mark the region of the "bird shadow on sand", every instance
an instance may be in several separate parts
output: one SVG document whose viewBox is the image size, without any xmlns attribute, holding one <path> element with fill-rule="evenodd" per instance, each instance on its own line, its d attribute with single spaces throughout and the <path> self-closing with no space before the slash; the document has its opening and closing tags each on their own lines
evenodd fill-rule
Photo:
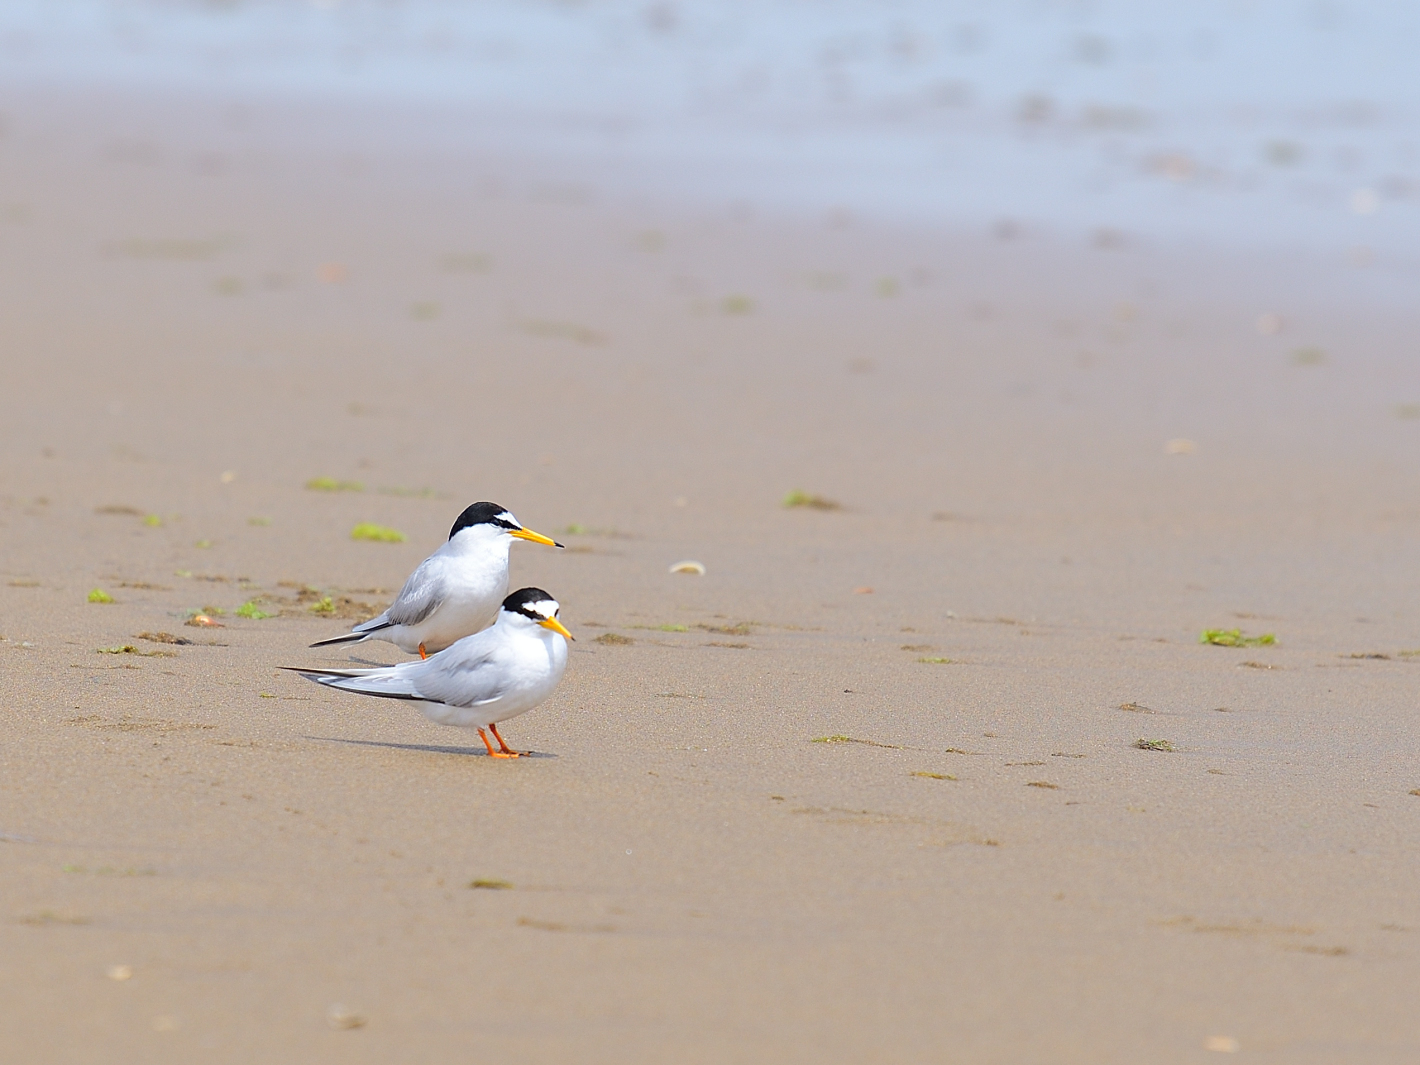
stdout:
<svg viewBox="0 0 1420 1065">
<path fill-rule="evenodd" d="M 483 747 L 466 747 L 420 744 L 412 744 L 330 737 L 303 735 L 302 738 L 315 741 L 387 748 L 403 750 L 476 757 L 488 757 L 488 753 Z M 554 754 L 543 752 L 523 752 L 521 757 L 542 759 L 559 757 Z"/>
</svg>

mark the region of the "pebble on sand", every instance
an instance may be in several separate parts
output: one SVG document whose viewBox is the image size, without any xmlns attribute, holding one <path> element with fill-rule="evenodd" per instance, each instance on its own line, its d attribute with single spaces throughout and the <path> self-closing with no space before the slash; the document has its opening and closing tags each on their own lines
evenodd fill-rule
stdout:
<svg viewBox="0 0 1420 1065">
<path fill-rule="evenodd" d="M 341 1003 L 334 1003 L 326 1010 L 326 1020 L 330 1027 L 337 1030 L 348 1030 L 363 1027 L 366 1023 L 365 1017 L 357 1011 Z"/>
<path fill-rule="evenodd" d="M 706 567 L 700 562 L 691 560 L 686 560 L 673 564 L 669 569 L 669 573 L 676 573 L 696 575 L 705 575 L 706 571 Z"/>
</svg>

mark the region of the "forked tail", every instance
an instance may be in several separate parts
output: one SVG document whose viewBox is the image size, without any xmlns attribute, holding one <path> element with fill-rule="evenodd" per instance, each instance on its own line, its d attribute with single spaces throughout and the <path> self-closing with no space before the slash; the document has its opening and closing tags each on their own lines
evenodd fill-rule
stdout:
<svg viewBox="0 0 1420 1065">
<path fill-rule="evenodd" d="M 385 628 L 391 627 L 391 623 L 387 622 L 385 624 L 362 630 L 357 629 L 348 633 L 318 641 L 307 646 L 313 648 L 336 644 L 361 641 L 368 638 L 375 633 Z"/>
</svg>

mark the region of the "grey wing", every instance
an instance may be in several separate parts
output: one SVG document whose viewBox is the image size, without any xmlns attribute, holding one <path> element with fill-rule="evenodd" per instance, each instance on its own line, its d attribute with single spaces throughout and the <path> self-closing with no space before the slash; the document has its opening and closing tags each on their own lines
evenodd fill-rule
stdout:
<svg viewBox="0 0 1420 1065">
<path fill-rule="evenodd" d="M 417 625 L 429 617 L 446 599 L 446 580 L 442 563 L 438 556 L 431 556 L 422 563 L 407 580 L 395 600 L 382 616 L 392 625 Z"/>
<path fill-rule="evenodd" d="M 410 663 L 418 668 L 414 683 L 419 694 L 426 699 L 453 706 L 468 707 L 498 699 L 508 689 L 509 675 L 504 666 L 504 655 L 495 648 L 481 653 L 473 651 L 457 658 L 448 658 L 449 652 L 445 651 L 423 663 Z"/>
</svg>

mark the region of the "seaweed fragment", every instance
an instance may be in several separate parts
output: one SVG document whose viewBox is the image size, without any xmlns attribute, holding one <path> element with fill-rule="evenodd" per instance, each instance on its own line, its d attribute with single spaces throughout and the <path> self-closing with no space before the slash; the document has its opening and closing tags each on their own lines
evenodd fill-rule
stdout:
<svg viewBox="0 0 1420 1065">
<path fill-rule="evenodd" d="M 844 509 L 841 504 L 835 501 L 819 495 L 797 489 L 789 491 L 783 498 L 782 505 L 786 508 L 794 508 L 803 507 L 817 510 L 832 511 Z"/>
<path fill-rule="evenodd" d="M 144 632 L 138 633 L 134 638 L 156 643 L 178 645 L 192 645 L 195 641 L 166 632 Z"/>
<path fill-rule="evenodd" d="M 753 622 L 740 622 L 732 625 L 717 625 L 697 624 L 695 628 L 711 633 L 726 635 L 743 636 L 754 635 Z M 678 631 L 686 631 L 682 629 Z"/>
<path fill-rule="evenodd" d="M 397 530 L 377 524 L 365 522 L 357 524 L 350 533 L 350 538 L 354 540 L 362 540 L 376 542 L 388 542 L 393 543 L 406 541 L 407 537 Z"/>
<path fill-rule="evenodd" d="M 1199 643 L 1217 646 L 1242 647 L 1272 646 L 1276 644 L 1275 634 L 1267 633 L 1254 637 L 1244 635 L 1240 629 L 1225 630 L 1221 629 L 1204 629 L 1200 635 Z"/>
<path fill-rule="evenodd" d="M 1132 746 L 1137 749 L 1160 752 L 1175 752 L 1179 749 L 1170 741 L 1166 739 L 1152 739 L 1142 738 L 1135 741 Z"/>
<path fill-rule="evenodd" d="M 900 745 L 886 744 L 875 741 L 856 738 L 842 734 L 835 734 L 814 738 L 810 742 L 836 745 L 841 744 L 857 744 L 896 750 L 904 749 Z"/>
<path fill-rule="evenodd" d="M 96 653 L 115 655 L 131 654 L 143 657 L 177 657 L 175 652 L 159 650 L 143 651 L 131 644 L 126 644 L 119 646 L 96 649 Z"/>
<path fill-rule="evenodd" d="M 328 476 L 320 476 L 307 481 L 304 487 L 308 490 L 330 492 L 364 492 L 364 486 L 360 481 L 344 481 Z"/>
</svg>

